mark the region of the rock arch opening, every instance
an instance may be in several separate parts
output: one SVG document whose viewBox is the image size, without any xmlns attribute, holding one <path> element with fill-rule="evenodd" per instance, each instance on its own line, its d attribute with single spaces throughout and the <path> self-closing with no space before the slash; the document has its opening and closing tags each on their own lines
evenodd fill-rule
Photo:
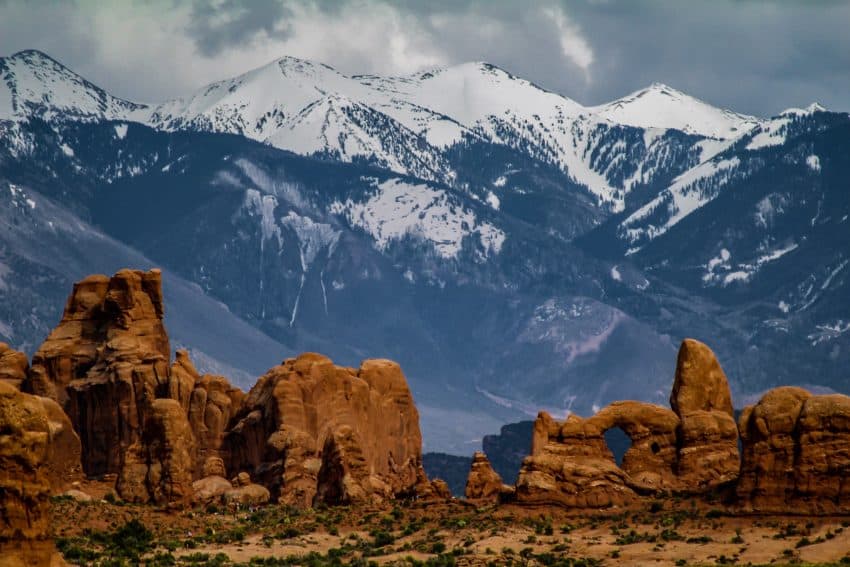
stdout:
<svg viewBox="0 0 850 567">
<path fill-rule="evenodd" d="M 615 426 L 608 429 L 604 432 L 604 439 L 607 446 L 613 455 L 615 461 L 621 469 L 623 465 L 623 460 L 626 453 L 632 446 L 632 441 L 628 434 L 619 426 Z"/>
</svg>

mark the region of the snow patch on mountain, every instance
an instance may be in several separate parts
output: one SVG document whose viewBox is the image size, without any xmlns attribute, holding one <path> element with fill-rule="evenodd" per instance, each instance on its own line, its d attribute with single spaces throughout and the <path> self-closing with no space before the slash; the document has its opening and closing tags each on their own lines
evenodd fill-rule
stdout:
<svg viewBox="0 0 850 567">
<path fill-rule="evenodd" d="M 425 184 L 416 184 L 396 179 L 390 179 L 375 185 L 375 191 L 366 201 L 358 202 L 348 199 L 344 202 L 336 201 L 330 205 L 330 212 L 343 217 L 352 225 L 361 228 L 374 239 L 376 248 L 384 251 L 392 242 L 408 237 L 417 238 L 432 244 L 438 255 L 445 259 L 456 259 L 464 245 L 464 239 L 476 236 L 486 255 L 500 252 L 506 237 L 504 232 L 486 221 L 480 222 L 474 212 L 464 208 L 444 191 Z"/>
<path fill-rule="evenodd" d="M 282 250 L 284 240 L 280 228 L 275 219 L 275 211 L 278 205 L 277 198 L 272 195 L 265 195 L 254 189 L 248 189 L 245 193 L 243 208 L 250 216 L 258 216 L 261 230 L 260 248 L 262 253 L 265 242 L 275 239 L 278 245 L 278 249 Z"/>
<path fill-rule="evenodd" d="M 806 164 L 811 171 L 819 173 L 821 171 L 821 167 L 820 160 L 819 156 L 815 155 L 810 155 L 806 157 Z"/>
</svg>

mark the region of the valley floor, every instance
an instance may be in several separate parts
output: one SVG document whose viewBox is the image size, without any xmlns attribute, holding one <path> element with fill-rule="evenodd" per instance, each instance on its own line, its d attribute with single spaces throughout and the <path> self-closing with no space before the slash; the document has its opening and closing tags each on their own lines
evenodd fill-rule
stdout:
<svg viewBox="0 0 850 567">
<path fill-rule="evenodd" d="M 69 563 L 85 565 L 134 565 L 140 560 L 148 565 L 438 565 L 720 565 L 850 564 L 850 518 L 729 516 L 709 504 L 673 499 L 648 502 L 644 507 L 590 515 L 550 507 L 536 508 L 513 506 L 481 507 L 459 500 L 440 504 L 413 502 L 380 508 L 333 508 L 301 510 L 278 506 L 239 510 L 215 508 L 178 511 L 122 503 L 110 495 L 106 488 L 89 482 L 83 490 L 98 497 L 90 502 L 78 502 L 65 497 L 53 501 L 53 529 L 58 547 Z"/>
</svg>

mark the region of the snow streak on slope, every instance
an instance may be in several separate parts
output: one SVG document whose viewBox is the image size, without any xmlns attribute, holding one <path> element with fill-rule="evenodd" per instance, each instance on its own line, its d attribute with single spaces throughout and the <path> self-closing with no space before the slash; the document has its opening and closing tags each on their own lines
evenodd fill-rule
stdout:
<svg viewBox="0 0 850 567">
<path fill-rule="evenodd" d="M 431 244 L 439 256 L 445 259 L 456 259 L 463 248 L 465 239 L 470 237 L 477 238 L 485 254 L 499 253 L 505 239 L 505 233 L 488 222 L 479 222 L 474 212 L 464 208 L 444 191 L 424 184 L 413 184 L 396 179 L 391 179 L 376 185 L 377 191 L 364 202 L 334 202 L 329 209 L 331 213 L 343 216 L 351 225 L 359 227 L 372 236 L 378 249 L 385 250 L 392 242 L 408 237 L 422 240 Z"/>
<path fill-rule="evenodd" d="M 635 92 L 618 100 L 591 109 L 595 115 L 615 123 L 645 128 L 667 128 L 717 139 L 726 139 L 736 137 L 757 125 L 760 121 L 754 117 L 738 114 L 728 110 L 717 108 L 668 86 L 655 82 L 649 87 Z"/>
<path fill-rule="evenodd" d="M 691 213 L 716 197 L 720 188 L 731 178 L 731 173 L 741 164 L 738 157 L 727 159 L 715 160 L 703 163 L 678 177 L 672 185 L 648 203 L 636 211 L 621 223 L 620 233 L 631 245 L 638 245 L 629 249 L 629 253 L 637 252 L 643 244 L 663 234 Z"/>
</svg>

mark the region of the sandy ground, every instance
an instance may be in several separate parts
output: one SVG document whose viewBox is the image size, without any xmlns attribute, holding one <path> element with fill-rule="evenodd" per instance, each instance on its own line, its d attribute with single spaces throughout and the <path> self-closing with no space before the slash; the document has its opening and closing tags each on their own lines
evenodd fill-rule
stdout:
<svg viewBox="0 0 850 567">
<path fill-rule="evenodd" d="M 260 522 L 254 511 L 167 510 L 95 500 L 91 503 L 57 502 L 54 508 L 53 528 L 56 535 L 66 537 L 83 536 L 93 530 L 109 531 L 136 517 L 156 534 L 158 545 L 170 540 L 175 558 L 201 553 L 213 556 L 222 552 L 233 562 L 247 563 L 252 558 L 299 556 L 314 552 L 324 555 L 331 550 L 344 549 L 344 563 L 365 553 L 369 560 L 382 564 L 403 564 L 407 556 L 423 561 L 439 552 L 455 553 L 458 565 L 503 564 L 511 559 L 529 558 L 528 565 L 543 564 L 535 555 L 550 554 L 554 557 L 592 558 L 604 565 L 642 566 L 705 565 L 727 564 L 778 565 L 799 562 L 837 564 L 850 553 L 850 517 L 787 517 L 727 516 L 696 503 L 667 502 L 625 511 L 594 514 L 570 512 L 559 508 L 506 506 L 477 508 L 465 502 L 426 505 L 414 503 L 391 508 L 290 511 L 277 506 L 265 508 Z M 214 544 L 200 536 L 236 529 L 243 530 L 244 540 Z M 391 535 L 390 542 L 380 546 L 374 545 L 377 530 Z M 295 531 L 294 535 L 280 535 L 283 525 Z M 95 494 L 97 487 L 82 487 Z"/>
</svg>

